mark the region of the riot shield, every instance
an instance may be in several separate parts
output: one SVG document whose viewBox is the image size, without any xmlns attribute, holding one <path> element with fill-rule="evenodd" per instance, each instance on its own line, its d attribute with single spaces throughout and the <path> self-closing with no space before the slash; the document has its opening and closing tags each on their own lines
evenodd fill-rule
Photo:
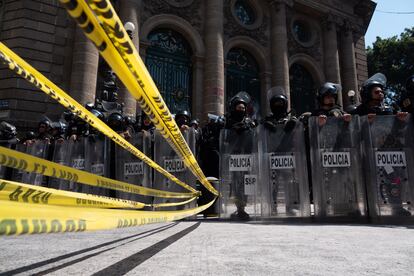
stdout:
<svg viewBox="0 0 414 276">
<path fill-rule="evenodd" d="M 151 168 L 147 164 L 119 146 L 115 145 L 115 171 L 116 179 L 125 182 L 133 184 L 151 188 Z M 130 143 L 151 158 L 151 145 L 150 134 L 146 132 L 133 133 Z M 152 199 L 151 197 L 134 194 L 118 191 L 116 191 L 117 198 L 121 198 L 146 203 L 151 203 Z"/>
<path fill-rule="evenodd" d="M 55 141 L 53 147 L 53 152 L 52 161 L 61 165 L 67 166 L 71 166 L 72 155 L 72 151 L 74 147 L 74 142 L 71 140 L 65 140 L 61 142 L 59 141 Z M 55 178 L 49 177 L 48 187 L 56 189 L 65 190 L 70 190 L 69 187 L 69 182 L 70 181 L 57 178 Z"/>
<path fill-rule="evenodd" d="M 23 145 L 25 144 L 20 144 L 16 146 L 16 150 L 42 159 L 47 159 L 48 155 L 49 143 L 51 143 L 47 140 L 36 140 L 33 144 Z M 40 174 L 26 172 L 26 171 L 17 170 L 13 170 L 12 179 L 13 181 L 42 186 L 46 186 L 47 177 Z"/>
<path fill-rule="evenodd" d="M 337 216 L 366 216 L 366 200 L 363 175 L 361 167 L 362 161 L 361 157 L 360 138 L 360 121 L 358 116 L 353 116 L 350 122 L 346 122 L 341 118 L 329 117 L 324 125 L 320 126 L 318 123 L 318 117 L 311 117 L 309 121 L 310 151 L 312 170 L 312 183 L 315 217 Z"/>
<path fill-rule="evenodd" d="M 273 217 L 310 217 L 309 187 L 307 169 L 304 130 L 302 123 L 298 122 L 294 129 L 288 131 L 284 130 L 284 125 L 277 126 L 275 130 L 269 130 L 262 126 L 259 129 L 259 133 L 261 149 L 259 151 L 260 155 L 260 167 L 259 182 L 262 183 L 263 191 L 262 215 Z"/>
<path fill-rule="evenodd" d="M 110 160 L 110 140 L 106 137 L 102 137 L 99 135 L 92 135 L 86 138 L 85 157 L 85 170 L 95 175 L 109 177 L 110 172 L 109 168 Z M 104 188 L 97 187 L 88 185 L 82 185 L 82 193 L 94 194 L 96 195 L 109 196 L 109 190 Z"/>
<path fill-rule="evenodd" d="M 411 217 L 414 213 L 412 206 L 414 198 L 414 173 L 412 169 L 414 168 L 413 152 L 414 146 L 412 117 L 404 121 L 397 118 L 393 115 L 386 116 L 377 116 L 370 123 L 366 115 L 362 119 L 362 133 L 365 156 L 365 162 L 367 165 L 367 176 L 366 180 L 370 215 L 374 218 L 387 217 Z"/>
<path fill-rule="evenodd" d="M 223 129 L 220 134 L 220 193 L 222 197 L 220 199 L 220 217 L 225 218 L 230 218 L 239 220 L 243 220 L 260 216 L 261 212 L 260 187 L 258 180 L 258 174 L 259 170 L 258 163 L 258 154 L 257 131 L 253 129 L 246 130 L 240 133 L 230 129 Z"/>
<path fill-rule="evenodd" d="M 11 179 L 12 174 L 13 170 L 14 169 L 5 166 L 1 166 L 0 164 L 0 178 L 3 179 L 7 179 L 7 180 Z M 1 142 L 0 145 L 0 146 L 11 149 L 15 149 L 16 145 L 14 143 L 13 145 L 9 143 L 5 143 Z"/>
<path fill-rule="evenodd" d="M 189 169 L 185 166 L 184 162 L 175 152 L 158 131 L 154 132 L 154 158 L 156 163 L 185 183 L 196 189 L 196 179 Z M 188 192 L 188 191 L 154 170 L 154 181 L 153 186 L 155 189 L 164 190 L 175 192 Z M 182 133 L 191 150 L 195 155 L 195 133 L 193 127 Z M 162 203 L 177 202 L 182 201 L 182 199 L 172 199 L 154 198 L 154 204 Z M 168 208 L 168 210 L 175 210 L 187 208 L 195 208 L 196 202 L 194 201 L 186 205 Z"/>
</svg>

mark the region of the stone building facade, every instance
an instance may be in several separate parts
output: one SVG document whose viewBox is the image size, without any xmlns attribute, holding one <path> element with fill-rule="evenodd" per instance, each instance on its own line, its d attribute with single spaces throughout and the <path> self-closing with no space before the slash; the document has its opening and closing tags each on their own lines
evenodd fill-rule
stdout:
<svg viewBox="0 0 414 276">
<path fill-rule="evenodd" d="M 343 87 L 340 103 L 346 107 L 350 101 L 346 92 L 350 90 L 358 91 L 359 85 L 368 77 L 365 51 L 364 36 L 375 8 L 375 3 L 368 0 L 136 0 L 113 1 L 121 20 L 131 22 L 137 27 L 131 36 L 169 107 L 174 112 L 180 109 L 190 109 L 194 116 L 203 119 L 207 113 L 222 114 L 226 111 L 226 101 L 238 91 L 246 91 L 253 96 L 256 115 L 263 116 L 268 112 L 266 91 L 274 86 L 282 86 L 289 97 L 291 108 L 300 113 L 315 108 L 316 89 L 326 81 L 341 83 Z M 99 96 L 100 70 L 100 58 L 98 52 L 85 37 L 57 0 L 0 0 L 0 40 L 81 103 L 92 102 Z M 6 119 L 21 127 L 33 127 L 44 113 L 51 118 L 56 118 L 62 111 L 62 107 L 1 65 L 0 70 L 0 119 Z M 125 103 L 125 112 L 131 116 L 137 112 L 136 102 L 120 84 L 120 101 Z"/>
</svg>

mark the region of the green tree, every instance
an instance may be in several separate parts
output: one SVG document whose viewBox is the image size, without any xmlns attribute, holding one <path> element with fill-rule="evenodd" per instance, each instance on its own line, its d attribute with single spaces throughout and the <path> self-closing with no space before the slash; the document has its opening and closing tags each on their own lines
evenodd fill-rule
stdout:
<svg viewBox="0 0 414 276">
<path fill-rule="evenodd" d="M 377 37 L 372 47 L 367 47 L 367 53 L 368 71 L 370 76 L 378 72 L 380 72 L 386 75 L 388 82 L 389 89 L 399 93 L 402 91 L 405 84 L 406 79 L 414 73 L 414 27 L 411 28 L 406 28 L 404 32 L 399 36 L 392 36 L 394 37 L 384 39 Z"/>
</svg>

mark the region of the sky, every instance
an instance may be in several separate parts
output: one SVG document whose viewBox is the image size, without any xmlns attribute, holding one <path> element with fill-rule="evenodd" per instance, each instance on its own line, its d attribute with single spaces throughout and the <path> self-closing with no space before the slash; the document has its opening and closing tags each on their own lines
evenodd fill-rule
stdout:
<svg viewBox="0 0 414 276">
<path fill-rule="evenodd" d="M 383 38 L 387 38 L 391 37 L 395 35 L 399 35 L 403 32 L 405 28 L 414 27 L 414 0 L 372 0 L 377 3 L 376 9 L 370 23 L 369 27 L 365 36 L 366 47 L 371 46 L 375 41 L 377 36 Z M 413 12 L 410 14 L 406 14 L 384 13 L 385 12 Z"/>
</svg>

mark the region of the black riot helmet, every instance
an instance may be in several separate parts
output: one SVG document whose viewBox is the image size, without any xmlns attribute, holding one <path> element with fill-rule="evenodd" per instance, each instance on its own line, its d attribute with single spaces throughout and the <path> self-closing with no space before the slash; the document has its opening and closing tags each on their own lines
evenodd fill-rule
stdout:
<svg viewBox="0 0 414 276">
<path fill-rule="evenodd" d="M 191 115 L 189 111 L 185 110 L 179 110 L 175 115 L 175 119 L 176 119 L 181 116 L 186 117 L 189 122 L 191 118 Z"/>
<path fill-rule="evenodd" d="M 341 87 L 339 84 L 337 84 L 330 82 L 326 82 L 319 88 L 317 97 L 320 104 L 322 104 L 325 96 L 332 95 L 335 99 L 335 103 L 337 102 L 338 96 L 339 91 L 340 93 Z"/>
<path fill-rule="evenodd" d="M 194 119 L 190 121 L 189 126 L 196 128 L 198 128 L 199 124 L 199 120 L 198 119 Z"/>
<path fill-rule="evenodd" d="M 189 111 L 185 110 L 179 110 L 175 115 L 175 121 L 176 121 L 178 126 L 181 127 L 183 125 L 189 125 L 189 123 L 191 119 L 191 115 Z"/>
<path fill-rule="evenodd" d="M 248 93 L 244 91 L 240 91 L 234 96 L 230 99 L 229 105 L 230 111 L 234 111 L 236 106 L 240 103 L 244 104 L 246 108 L 246 110 L 248 105 L 251 101 L 251 98 L 249 94 Z"/>
<path fill-rule="evenodd" d="M 61 135 L 65 133 L 66 133 L 67 127 L 68 126 L 64 123 L 60 121 L 56 121 L 58 122 L 53 122 L 51 123 L 51 127 L 52 135 Z"/>
<path fill-rule="evenodd" d="M 73 121 L 75 117 L 74 113 L 70 111 L 66 111 L 63 113 L 63 117 L 66 122 L 68 122 L 68 123 Z"/>
<path fill-rule="evenodd" d="M 285 114 L 287 113 L 288 103 L 288 99 L 283 88 L 279 86 L 277 87 L 271 87 L 267 93 L 269 102 L 270 109 L 273 115 L 280 115 Z"/>
<path fill-rule="evenodd" d="M 241 91 L 231 98 L 229 104 L 230 115 L 232 119 L 238 122 L 242 121 L 245 116 L 246 116 L 247 112 L 248 105 L 250 104 L 251 100 L 250 96 L 247 92 L 243 91 Z M 237 110 L 237 106 L 240 104 L 243 104 L 245 108 L 244 107 L 244 111 L 240 110 Z"/>
<path fill-rule="evenodd" d="M 38 124 L 38 128 L 39 127 L 43 125 L 45 128 L 49 129 L 50 127 L 50 121 L 46 119 L 42 119 Z"/>
<path fill-rule="evenodd" d="M 372 88 L 376 87 L 380 87 L 381 89 L 385 89 L 387 81 L 387 79 L 384 74 L 380 73 L 376 73 L 364 82 L 361 88 L 361 93 L 362 101 L 365 102 L 369 102 L 372 98 L 371 92 Z"/>
<path fill-rule="evenodd" d="M 0 124 L 0 139 L 3 140 L 9 140 L 15 138 L 17 134 L 17 131 L 15 126 L 8 123 L 4 121 L 3 120 Z"/>
<path fill-rule="evenodd" d="M 109 115 L 107 121 L 108 126 L 112 128 L 115 131 L 123 131 L 124 129 L 124 119 L 122 115 L 118 113 L 113 113 Z"/>
<path fill-rule="evenodd" d="M 104 121 L 105 117 L 103 113 L 100 111 L 96 109 L 91 109 L 90 112 L 99 119 L 103 121 Z"/>
<path fill-rule="evenodd" d="M 414 75 L 412 75 L 407 79 L 405 87 L 406 89 L 407 95 L 410 95 L 412 98 L 414 95 Z"/>
</svg>

